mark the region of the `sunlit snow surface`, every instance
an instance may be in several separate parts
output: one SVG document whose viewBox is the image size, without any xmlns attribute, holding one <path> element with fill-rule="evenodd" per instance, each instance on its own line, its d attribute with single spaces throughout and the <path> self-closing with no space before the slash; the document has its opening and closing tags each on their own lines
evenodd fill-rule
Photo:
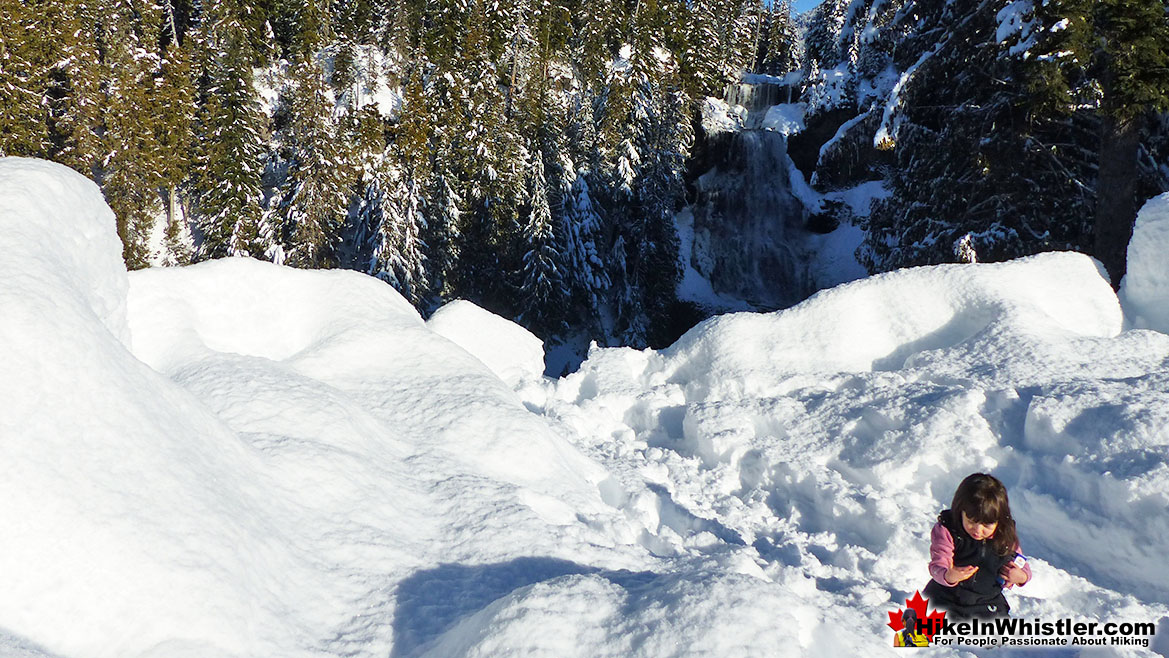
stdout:
<svg viewBox="0 0 1169 658">
<path fill-rule="evenodd" d="M 95 186 L 60 166 L 5 158 L 0 172 L 0 656 L 843 656 L 892 652 L 887 613 L 925 583 L 928 528 L 964 474 L 987 468 L 1006 481 L 1036 580 L 1008 596 L 1018 615 L 1137 621 L 1169 616 L 1169 577 L 1162 554 L 1169 543 L 1169 336 L 1147 330 L 1125 331 L 1121 309 L 1093 260 L 1073 254 L 1055 254 L 999 265 L 953 266 L 904 271 L 840 286 L 782 313 L 729 315 L 709 320 L 664 351 L 594 350 L 579 372 L 556 382 L 537 377 L 531 334 L 471 306 L 455 305 L 425 324 L 404 300 L 380 281 L 351 272 L 304 272 L 243 259 L 126 274 L 111 216 Z"/>
</svg>

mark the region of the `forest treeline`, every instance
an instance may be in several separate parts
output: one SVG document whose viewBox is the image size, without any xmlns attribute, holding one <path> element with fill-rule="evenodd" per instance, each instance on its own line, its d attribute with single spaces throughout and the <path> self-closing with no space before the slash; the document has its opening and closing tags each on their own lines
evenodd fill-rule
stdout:
<svg viewBox="0 0 1169 658">
<path fill-rule="evenodd" d="M 789 8 L 735 0 L 708 2 L 581 0 L 272 0 L 265 2 L 1 0 L 0 153 L 56 159 L 94 178 L 114 210 L 130 268 L 243 254 L 300 267 L 353 267 L 386 279 L 422 309 L 461 296 L 546 334 L 570 327 L 626 344 L 645 345 L 671 312 L 679 269 L 673 215 L 681 204 L 696 100 L 715 93 L 745 69 L 792 70 L 798 37 Z"/>
</svg>

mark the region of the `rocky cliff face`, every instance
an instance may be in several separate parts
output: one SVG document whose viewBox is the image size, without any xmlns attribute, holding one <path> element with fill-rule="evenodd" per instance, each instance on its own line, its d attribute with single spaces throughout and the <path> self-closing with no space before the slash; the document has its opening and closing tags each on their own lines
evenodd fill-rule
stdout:
<svg viewBox="0 0 1169 658">
<path fill-rule="evenodd" d="M 817 268 L 820 253 L 842 225 L 849 230 L 847 206 L 832 192 L 815 191 L 807 181 L 821 175 L 820 153 L 824 145 L 838 138 L 838 129 L 849 119 L 842 112 L 822 113 L 805 121 L 806 104 L 801 102 L 797 91 L 782 78 L 750 75 L 750 81 L 728 86 L 724 99 L 706 99 L 689 169 L 689 197 L 693 228 L 682 237 L 691 240 L 688 265 L 709 282 L 711 290 L 718 298 L 739 300 L 749 307 L 762 310 L 792 306 L 824 286 L 840 282 L 833 277 L 828 284 Z M 844 176 L 844 184 L 855 184 L 854 177 Z"/>
<path fill-rule="evenodd" d="M 692 251 L 692 266 L 710 282 L 715 292 L 740 299 L 757 308 L 782 308 L 798 302 L 812 292 L 803 268 L 806 207 L 792 194 L 786 135 L 761 128 L 743 128 L 722 134 L 711 140 L 712 166 L 695 180 L 694 225 L 694 247 Z"/>
</svg>

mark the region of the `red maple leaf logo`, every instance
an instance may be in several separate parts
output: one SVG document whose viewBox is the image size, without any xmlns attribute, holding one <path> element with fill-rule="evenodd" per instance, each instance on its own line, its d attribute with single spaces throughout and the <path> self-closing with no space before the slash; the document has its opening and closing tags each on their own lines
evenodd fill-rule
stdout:
<svg viewBox="0 0 1169 658">
<path fill-rule="evenodd" d="M 945 618 L 945 612 L 936 610 L 927 614 L 928 600 L 922 597 L 920 591 L 916 591 L 912 599 L 906 599 L 907 608 L 913 610 L 920 622 L 919 627 L 926 638 L 932 642 L 935 633 L 940 629 Z M 889 618 L 888 626 L 896 632 L 904 629 L 905 625 L 903 620 L 905 609 L 899 609 L 895 612 L 888 612 Z"/>
</svg>

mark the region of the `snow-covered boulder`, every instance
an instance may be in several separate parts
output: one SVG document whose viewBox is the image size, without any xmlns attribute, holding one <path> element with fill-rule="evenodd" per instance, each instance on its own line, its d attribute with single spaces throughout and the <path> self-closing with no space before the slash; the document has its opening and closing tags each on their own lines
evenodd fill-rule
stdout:
<svg viewBox="0 0 1169 658">
<path fill-rule="evenodd" d="M 760 127 L 765 130 L 769 130 L 789 136 L 799 133 L 805 129 L 805 121 L 806 103 L 790 103 L 771 106 L 767 111 Z"/>
<path fill-rule="evenodd" d="M 518 324 L 494 314 L 466 300 L 455 300 L 442 306 L 427 320 L 426 325 L 429 329 L 455 343 L 480 360 L 503 381 L 513 386 L 521 381 L 542 376 L 545 368 L 543 341 Z"/>
<path fill-rule="evenodd" d="M 721 99 L 713 97 L 706 97 L 703 101 L 700 109 L 701 113 L 701 124 L 705 135 L 712 135 L 725 132 L 736 132 L 742 129 L 747 115 L 747 110 L 740 105 L 732 105 Z"/>
<path fill-rule="evenodd" d="M 1120 297 L 1134 326 L 1169 333 L 1169 194 L 1163 194 L 1148 201 L 1139 211 L 1134 228 L 1133 236 L 1128 246 L 1126 275 L 1122 282 Z"/>
</svg>

